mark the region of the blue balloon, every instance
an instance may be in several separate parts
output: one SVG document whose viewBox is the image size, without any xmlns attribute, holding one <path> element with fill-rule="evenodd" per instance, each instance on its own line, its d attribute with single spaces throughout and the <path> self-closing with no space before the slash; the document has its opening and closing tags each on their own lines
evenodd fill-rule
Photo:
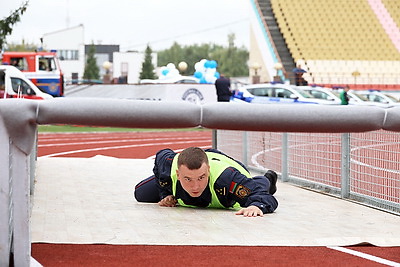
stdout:
<svg viewBox="0 0 400 267">
<path fill-rule="evenodd" d="M 166 76 L 169 72 L 169 69 L 166 69 L 162 70 L 162 75 Z"/>
<path fill-rule="evenodd" d="M 203 76 L 200 80 L 200 83 L 203 84 L 207 83 L 207 82 Z"/>
<path fill-rule="evenodd" d="M 217 64 L 218 65 L 216 61 L 215 60 L 211 60 L 209 64 L 210 64 L 210 68 L 217 68 Z"/>
<path fill-rule="evenodd" d="M 208 61 L 205 61 L 204 66 L 206 68 L 211 68 L 211 64 L 212 64 L 210 60 L 206 60 Z"/>
<path fill-rule="evenodd" d="M 194 73 L 194 77 L 198 79 L 202 78 L 203 74 L 201 73 L 203 72 L 197 71 Z"/>
<path fill-rule="evenodd" d="M 220 73 L 216 71 L 214 74 L 214 77 L 218 78 L 216 79 L 220 78 Z"/>
</svg>

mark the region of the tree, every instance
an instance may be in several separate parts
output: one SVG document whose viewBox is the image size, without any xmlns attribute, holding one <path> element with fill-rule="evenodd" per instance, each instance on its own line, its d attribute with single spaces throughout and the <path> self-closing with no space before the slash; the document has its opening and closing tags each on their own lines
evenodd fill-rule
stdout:
<svg viewBox="0 0 400 267">
<path fill-rule="evenodd" d="M 20 52 L 29 51 L 38 51 L 39 49 L 38 45 L 37 45 L 33 43 L 26 43 L 25 40 L 22 40 L 22 43 L 8 43 L 7 46 L 7 50 L 12 51 Z"/>
<path fill-rule="evenodd" d="M 2 20 L 0 20 L 0 50 L 2 50 L 6 42 L 6 39 L 7 35 L 11 34 L 13 29 L 12 30 L 12 26 L 16 23 L 20 21 L 20 16 L 26 11 L 29 1 L 30 0 L 27 0 L 22 6 L 13 12 L 9 16 Z"/>
<path fill-rule="evenodd" d="M 154 66 L 152 62 L 152 50 L 148 44 L 145 51 L 145 56 L 144 61 L 142 64 L 142 68 L 139 79 L 155 79 Z"/>
<path fill-rule="evenodd" d="M 198 44 L 187 46 L 181 46 L 175 42 L 169 49 L 163 50 L 158 52 L 158 62 L 159 66 L 165 66 L 169 63 L 173 63 L 177 66 L 181 61 L 185 61 L 188 65 L 187 73 L 195 73 L 194 65 L 202 59 L 216 60 L 218 64 L 218 72 L 223 73 L 227 76 L 231 77 L 248 76 L 249 73 L 247 63 L 249 57 L 249 53 L 247 49 L 243 47 L 241 48 L 237 48 L 234 43 L 235 39 L 235 35 L 231 33 L 228 37 L 228 47 L 224 47 L 220 45 L 210 44 L 204 44 L 198 45 Z"/>
<path fill-rule="evenodd" d="M 219 65 L 218 68 L 219 72 L 231 77 L 244 76 L 248 76 L 249 72 L 248 71 L 248 67 L 247 63 L 249 56 L 249 54 L 247 50 L 243 48 L 240 49 L 236 47 L 234 43 L 235 39 L 235 34 L 228 34 L 228 48 L 216 50 L 213 55 L 213 59 L 217 61 Z"/>
<path fill-rule="evenodd" d="M 86 63 L 83 77 L 84 79 L 93 80 L 98 80 L 99 78 L 99 68 L 97 65 L 96 59 L 94 55 L 96 50 L 94 44 L 92 44 L 89 49 Z"/>
</svg>

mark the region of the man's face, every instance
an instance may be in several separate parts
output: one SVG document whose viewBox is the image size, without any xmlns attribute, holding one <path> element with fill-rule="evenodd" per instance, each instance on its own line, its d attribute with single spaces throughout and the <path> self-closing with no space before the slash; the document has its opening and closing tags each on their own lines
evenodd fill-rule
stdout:
<svg viewBox="0 0 400 267">
<path fill-rule="evenodd" d="M 177 172 L 177 176 L 184 190 L 192 197 L 199 197 L 203 192 L 207 186 L 209 177 L 209 166 L 204 162 L 199 169 L 193 170 L 188 169 L 185 165 L 181 165 L 176 172 Z"/>
</svg>

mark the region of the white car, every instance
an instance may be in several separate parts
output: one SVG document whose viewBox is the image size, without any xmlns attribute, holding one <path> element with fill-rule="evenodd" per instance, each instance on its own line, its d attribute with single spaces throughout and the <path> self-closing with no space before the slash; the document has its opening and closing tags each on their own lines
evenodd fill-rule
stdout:
<svg viewBox="0 0 400 267">
<path fill-rule="evenodd" d="M 338 94 L 334 93 L 331 89 L 317 86 L 316 87 L 312 86 L 297 86 L 296 88 L 304 91 L 310 94 L 314 97 L 320 99 L 326 100 L 330 102 L 335 105 L 339 105 L 341 104 L 341 100 Z"/>
<path fill-rule="evenodd" d="M 349 105 L 357 105 L 370 106 L 374 106 L 387 107 L 387 105 L 381 103 L 370 101 L 369 100 L 369 99 L 362 95 L 358 93 L 359 92 L 354 90 L 350 90 L 347 93 L 348 98 L 349 96 Z M 339 98 L 341 93 L 343 89 L 333 89 L 332 92 L 338 96 Z"/>
<path fill-rule="evenodd" d="M 37 99 L 51 99 L 54 97 L 49 94 L 43 92 L 24 75 L 25 74 L 15 67 L 10 65 L 0 65 L 0 94 L 1 98 L 14 98 Z"/>
<path fill-rule="evenodd" d="M 359 91 L 355 91 L 351 90 L 347 92 L 350 99 L 349 102 L 350 103 L 354 102 L 355 104 L 360 105 L 374 106 L 387 107 L 385 104 L 377 102 L 369 101 L 369 99 L 362 95 L 357 92 Z"/>
<path fill-rule="evenodd" d="M 252 103 L 275 104 L 273 103 L 288 104 L 330 104 L 330 101 L 315 98 L 310 94 L 299 89 L 292 88 L 292 86 L 284 84 L 278 84 L 266 83 L 264 84 L 255 84 L 241 87 L 234 95 L 231 100 L 236 102 L 240 101 L 245 102 Z"/>
<path fill-rule="evenodd" d="M 388 94 L 386 94 L 376 90 L 369 90 L 367 91 L 357 91 L 358 94 L 361 95 L 365 97 L 370 101 L 378 103 L 382 103 L 384 105 L 388 107 L 396 106 L 400 106 L 400 101 L 394 97 Z"/>
</svg>

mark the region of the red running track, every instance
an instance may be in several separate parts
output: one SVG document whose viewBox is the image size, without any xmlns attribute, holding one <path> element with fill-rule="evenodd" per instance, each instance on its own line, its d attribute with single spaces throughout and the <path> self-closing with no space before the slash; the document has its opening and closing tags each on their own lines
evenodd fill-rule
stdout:
<svg viewBox="0 0 400 267">
<path fill-rule="evenodd" d="M 100 155 L 121 158 L 143 159 L 154 156 L 157 151 L 164 148 L 170 148 L 174 150 L 180 150 L 192 146 L 198 146 L 204 148 L 211 148 L 212 144 L 212 131 L 203 130 L 201 131 L 145 132 L 124 132 L 102 133 L 40 133 L 38 140 L 38 156 L 55 157 L 80 157 L 86 158 Z"/>
</svg>

